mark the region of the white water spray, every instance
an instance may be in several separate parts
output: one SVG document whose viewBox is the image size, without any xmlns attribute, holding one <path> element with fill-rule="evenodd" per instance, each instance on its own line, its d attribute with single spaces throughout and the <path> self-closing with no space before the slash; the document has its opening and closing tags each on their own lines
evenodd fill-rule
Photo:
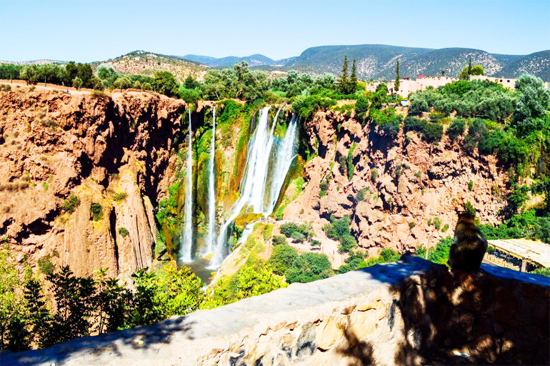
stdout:
<svg viewBox="0 0 550 366">
<path fill-rule="evenodd" d="M 193 199 L 192 195 L 193 191 L 193 180 L 192 176 L 193 168 L 192 133 L 192 129 L 191 110 L 189 113 L 188 148 L 186 166 L 186 179 L 185 202 L 185 220 L 184 231 L 182 237 L 180 254 L 181 262 L 188 263 L 192 262 L 193 232 Z"/>
<path fill-rule="evenodd" d="M 211 253 L 214 249 L 215 245 L 216 223 L 216 200 L 215 179 L 214 174 L 215 156 L 216 112 L 216 108 L 214 105 L 213 112 L 213 125 L 211 142 L 209 166 L 208 206 L 208 231 L 206 243 L 206 248 L 205 253 Z"/>
<path fill-rule="evenodd" d="M 297 116 L 293 115 L 285 136 L 278 148 L 275 162 L 276 163 L 272 181 L 267 210 L 268 214 L 272 213 L 274 209 L 285 181 L 287 173 L 295 157 L 295 149 L 297 133 Z"/>
<path fill-rule="evenodd" d="M 296 119 L 293 117 L 282 144 L 277 144 L 277 152 L 274 156 L 275 162 L 270 160 L 275 142 L 274 130 L 280 110 L 277 113 L 271 128 L 269 128 L 269 107 L 265 107 L 260 112 L 258 124 L 250 140 L 247 157 L 246 168 L 241 187 L 241 194 L 230 210 L 228 219 L 221 226 L 213 256 L 210 262 L 210 268 L 214 269 L 220 266 L 227 252 L 226 243 L 228 228 L 247 204 L 249 211 L 262 214 L 266 217 L 271 214 L 279 195 L 293 157 L 296 138 Z M 271 186 L 267 187 L 268 175 L 274 163 L 276 176 L 271 180 Z M 251 227 L 247 226 L 246 237 L 252 232 Z M 245 232 L 238 242 L 246 241 Z M 288 160 L 279 162 L 279 159 L 286 159 Z"/>
</svg>

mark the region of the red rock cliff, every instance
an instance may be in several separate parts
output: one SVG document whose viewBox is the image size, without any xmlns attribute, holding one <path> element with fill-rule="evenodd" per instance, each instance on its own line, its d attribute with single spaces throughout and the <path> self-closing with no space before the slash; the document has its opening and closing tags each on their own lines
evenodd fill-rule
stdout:
<svg viewBox="0 0 550 366">
<path fill-rule="evenodd" d="M 475 206 L 482 223 L 500 223 L 498 213 L 505 205 L 507 175 L 494 156 L 483 156 L 475 152 L 465 152 L 460 141 L 452 143 L 445 135 L 439 145 L 424 142 L 413 132 L 401 133 L 394 139 L 380 135 L 368 125 L 364 126 L 358 121 L 333 111 L 318 112 L 305 126 L 310 145 L 317 151 L 318 155 L 307 163 L 305 172 L 306 184 L 303 193 L 285 209 L 284 218 L 293 221 L 312 221 L 318 224 L 324 222 L 332 215 L 338 218 L 349 215 L 352 220 L 352 230 L 362 248 L 391 247 L 403 252 L 419 244 L 427 246 L 435 245 L 441 238 L 452 234 L 457 218 L 455 208 L 469 200 Z M 323 181 L 328 183 L 326 194 L 321 197 L 320 186 Z M 353 175 L 349 180 L 348 161 L 355 167 Z M 436 216 L 440 220 L 439 229 L 434 224 Z M 316 230 L 324 242 L 328 241 L 320 231 Z M 359 200 L 358 194 L 362 189 L 364 198 Z M 340 168 L 340 161 L 346 166 Z"/>
<path fill-rule="evenodd" d="M 89 274 L 97 268 L 108 268 L 111 275 L 127 274 L 151 264 L 153 243 L 156 233 L 152 204 L 156 203 L 158 194 L 165 189 L 172 165 L 170 161 L 170 151 L 180 125 L 181 114 L 185 109 L 184 102 L 153 94 L 135 92 L 115 93 L 110 97 L 81 93 L 67 94 L 57 91 L 0 92 L 0 220 L 0 234 L 23 259 L 24 255 L 30 263 L 36 264 L 39 259 L 49 256 L 52 263 L 60 265 L 68 264 L 77 275 Z M 71 192 L 79 196 L 80 202 L 73 213 L 65 213 L 60 207 Z M 92 221 L 91 203 L 99 203 L 102 207 L 102 218 Z"/>
</svg>

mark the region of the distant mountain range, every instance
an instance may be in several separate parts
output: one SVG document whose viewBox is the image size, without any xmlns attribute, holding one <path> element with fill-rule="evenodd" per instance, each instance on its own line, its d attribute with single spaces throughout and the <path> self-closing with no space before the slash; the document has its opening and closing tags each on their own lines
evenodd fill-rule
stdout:
<svg viewBox="0 0 550 366">
<path fill-rule="evenodd" d="M 235 62 L 245 61 L 252 67 L 269 70 L 294 70 L 317 74 L 326 72 L 338 75 L 342 68 L 342 59 L 347 55 L 350 60 L 356 59 L 359 77 L 365 79 L 393 79 L 395 75 L 396 60 L 400 60 L 400 72 L 402 77 L 422 75 L 440 75 L 442 71 L 449 76 L 458 76 L 459 72 L 466 66 L 471 56 L 474 64 L 479 64 L 484 67 L 487 75 L 507 77 L 517 77 L 525 73 L 530 73 L 540 77 L 546 81 L 550 81 L 550 51 L 543 51 L 527 55 L 512 55 L 492 54 L 482 50 L 462 48 L 453 48 L 435 49 L 404 47 L 384 45 L 353 45 L 349 46 L 324 46 L 308 48 L 299 56 L 281 60 L 274 60 L 261 54 L 257 54 L 246 57 L 232 57 L 217 58 L 205 56 L 191 55 L 181 57 L 211 67 L 232 67 Z"/>
<path fill-rule="evenodd" d="M 276 61 L 266 56 L 259 54 L 255 54 L 250 56 L 244 57 L 230 56 L 221 58 L 217 58 L 206 56 L 193 55 L 189 54 L 182 57 L 184 59 L 200 63 L 210 67 L 219 68 L 231 67 L 237 62 L 247 62 L 249 66 L 253 67 L 264 66 L 274 66 L 272 67 L 282 66 L 286 65 L 290 59 L 285 59 Z"/>
<path fill-rule="evenodd" d="M 166 70 L 176 74 L 180 80 L 190 74 L 200 78 L 208 68 L 230 68 L 237 62 L 245 61 L 254 69 L 271 71 L 276 70 L 288 71 L 293 70 L 315 74 L 330 73 L 337 75 L 341 72 L 343 58 L 347 55 L 351 62 L 355 57 L 359 77 L 363 79 L 388 80 L 395 78 L 396 60 L 400 61 L 400 77 L 423 75 L 430 76 L 439 75 L 443 72 L 448 76 L 458 76 L 459 72 L 467 65 L 470 57 L 474 64 L 479 64 L 483 66 L 487 75 L 503 77 L 516 77 L 526 73 L 534 74 L 546 81 L 550 81 L 550 50 L 538 52 L 527 55 L 512 55 L 492 54 L 482 50 L 462 48 L 448 48 L 438 49 L 403 47 L 384 45 L 338 45 L 307 48 L 300 56 L 279 60 L 275 60 L 260 54 L 243 57 L 231 56 L 220 58 L 196 55 L 172 56 L 143 51 L 136 51 L 105 61 L 91 63 L 96 66 L 101 64 L 113 66 L 117 71 L 125 73 L 152 75 L 155 71 Z M 62 63 L 62 61 L 39 60 L 25 63 L 46 63 L 51 62 Z"/>
</svg>

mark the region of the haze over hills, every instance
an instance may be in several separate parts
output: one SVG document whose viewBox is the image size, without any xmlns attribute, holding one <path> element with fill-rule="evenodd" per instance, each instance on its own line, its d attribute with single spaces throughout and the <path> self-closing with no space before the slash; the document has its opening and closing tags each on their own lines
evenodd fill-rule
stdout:
<svg viewBox="0 0 550 366">
<path fill-rule="evenodd" d="M 284 66 L 286 63 L 286 59 L 284 60 L 276 61 L 266 56 L 260 54 L 256 54 L 244 57 L 231 56 L 220 58 L 206 56 L 194 55 L 190 54 L 182 57 L 184 59 L 201 63 L 210 67 L 232 67 L 236 62 L 240 62 L 244 61 L 248 63 L 251 67 L 258 66 Z"/>
</svg>

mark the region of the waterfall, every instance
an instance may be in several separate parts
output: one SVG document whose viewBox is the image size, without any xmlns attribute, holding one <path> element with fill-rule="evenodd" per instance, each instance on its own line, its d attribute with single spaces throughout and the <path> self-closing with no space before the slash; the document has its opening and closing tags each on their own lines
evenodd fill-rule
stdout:
<svg viewBox="0 0 550 366">
<path fill-rule="evenodd" d="M 193 181 L 192 177 L 193 169 L 192 133 L 192 127 L 191 112 L 189 109 L 189 121 L 188 142 L 188 146 L 186 166 L 186 177 L 185 204 L 185 218 L 184 230 L 180 244 L 180 257 L 182 262 L 187 263 L 192 262 L 193 232 Z"/>
<path fill-rule="evenodd" d="M 248 150 L 245 171 L 241 184 L 241 194 L 230 210 L 228 219 L 221 226 L 213 256 L 210 262 L 210 268 L 218 268 L 227 253 L 226 243 L 228 230 L 232 223 L 247 205 L 249 211 L 269 216 L 272 212 L 293 157 L 296 134 L 296 119 L 293 117 L 284 139 L 281 144 L 276 145 L 276 154 L 271 154 L 275 144 L 274 130 L 280 110 L 277 113 L 270 129 L 269 126 L 269 107 L 265 107 L 260 112 L 258 124 L 250 140 Z M 275 164 L 275 174 L 282 175 L 273 177 L 271 181 L 271 186 L 267 187 L 269 173 Z M 252 232 L 251 227 L 247 227 L 246 236 Z M 246 240 L 244 233 L 239 242 Z M 278 159 L 288 159 L 282 162 Z"/>
<path fill-rule="evenodd" d="M 274 209 L 285 181 L 287 173 L 295 156 L 295 149 L 297 134 L 297 116 L 293 115 L 290 123 L 287 129 L 286 134 L 277 151 L 275 168 L 271 185 L 271 190 L 270 192 L 267 211 L 268 215 L 272 213 Z"/>
<path fill-rule="evenodd" d="M 214 105 L 213 110 L 213 125 L 211 142 L 210 153 L 209 167 L 208 206 L 208 232 L 206 244 L 206 248 L 205 253 L 212 253 L 215 245 L 216 221 L 216 194 L 214 173 L 215 157 L 215 144 L 216 122 L 216 108 Z"/>
</svg>

